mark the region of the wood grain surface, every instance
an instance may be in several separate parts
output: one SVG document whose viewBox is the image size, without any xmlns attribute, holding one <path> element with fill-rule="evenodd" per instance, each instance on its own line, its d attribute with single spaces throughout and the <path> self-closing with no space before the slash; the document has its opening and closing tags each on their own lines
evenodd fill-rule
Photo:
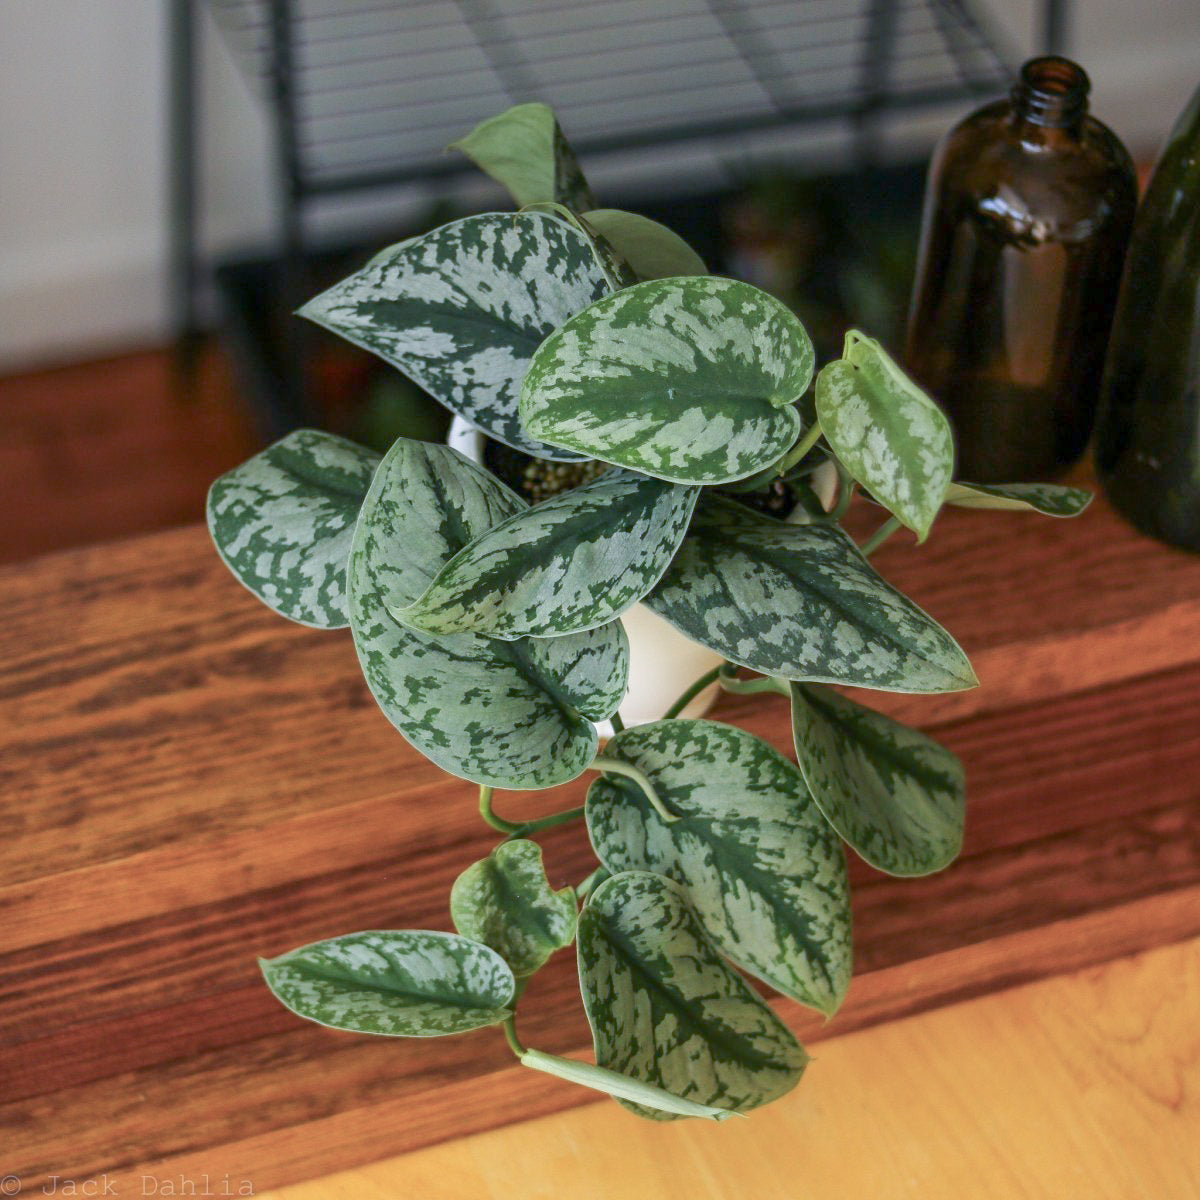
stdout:
<svg viewBox="0 0 1200 1200">
<path fill-rule="evenodd" d="M 496 1031 L 410 1043 L 352 1037 L 301 1023 L 277 1005 L 262 985 L 253 959 L 337 933 L 374 926 L 448 928 L 447 893 L 455 874 L 494 843 L 476 816 L 474 790 L 423 761 L 386 723 L 361 683 L 348 634 L 308 631 L 271 616 L 223 570 L 199 527 L 53 556 L 0 571 L 0 1169 L 32 1190 L 48 1178 L 106 1178 L 133 1195 L 143 1173 L 251 1177 L 258 1191 L 580 1103 L 588 1096 L 517 1067 Z M 1200 933 L 1200 560 L 1138 538 L 1100 503 L 1073 524 L 1014 514 L 947 513 L 921 551 L 891 542 L 877 555 L 881 569 L 956 634 L 975 662 L 984 686 L 955 698 L 872 697 L 880 706 L 931 729 L 965 759 L 970 795 L 965 856 L 950 870 L 924 881 L 893 881 L 854 862 L 857 978 L 843 1012 L 826 1028 L 787 1004 L 780 1008 L 811 1041 L 1019 983 L 1090 966 Z M 522 1037 L 544 1050 L 576 1052 L 588 1043 L 568 954 L 538 975 L 522 1004 Z M 554 884 L 577 882 L 592 864 L 582 829 L 567 826 L 542 837 Z M 725 714 L 786 750 L 788 717 L 780 701 L 725 701 Z M 551 793 L 498 795 L 501 812 L 533 815 L 578 803 L 579 784 Z"/>
<path fill-rule="evenodd" d="M 823 1041 L 797 1095 L 741 1122 L 652 1126 L 605 1102 L 447 1143 L 262 1195 L 260 1200 L 510 1200 L 635 1200 L 830 1200 L 1196 1200 L 1200 1192 L 1200 942 L 1191 940 Z"/>
</svg>

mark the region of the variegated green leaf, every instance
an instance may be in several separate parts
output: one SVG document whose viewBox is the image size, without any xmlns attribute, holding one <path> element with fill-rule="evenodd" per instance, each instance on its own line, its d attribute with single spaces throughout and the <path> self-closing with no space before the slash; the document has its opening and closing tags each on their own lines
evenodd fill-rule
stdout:
<svg viewBox="0 0 1200 1200">
<path fill-rule="evenodd" d="M 581 774 L 595 753 L 598 738 L 592 721 L 610 717 L 625 693 L 629 648 L 619 623 L 568 637 L 502 642 L 471 633 L 433 635 L 399 625 L 389 611 L 411 605 L 453 555 L 495 523 L 522 509 L 524 503 L 482 469 L 447 447 L 399 439 L 381 463 L 365 502 L 356 531 L 348 569 L 349 612 L 356 648 L 370 689 L 387 717 L 416 748 L 444 769 L 480 784 L 517 789 L 550 787 Z"/>
<path fill-rule="evenodd" d="M 1036 511 L 1053 517 L 1066 518 L 1077 516 L 1087 508 L 1093 497 L 1089 490 L 1042 483 L 983 484 L 951 482 L 946 494 L 946 503 L 960 507 L 982 509 Z"/>
<path fill-rule="evenodd" d="M 218 552 L 236 578 L 273 610 L 301 624 L 328 629 L 344 627 L 348 622 L 346 611 L 346 565 L 355 522 L 380 456 L 340 437 L 314 430 L 295 431 L 216 480 L 208 491 L 207 524 Z"/>
<path fill-rule="evenodd" d="M 574 317 L 542 344 L 533 359 L 520 394 L 520 415 L 527 432 L 550 443 L 675 483 L 716 484 L 746 477 L 778 460 L 795 441 L 802 425 L 794 404 L 810 383 L 814 357 L 811 342 L 795 315 L 777 300 L 750 285 L 714 276 L 653 280 L 605 296 Z"/>
<path fill-rule="evenodd" d="M 735 1113 L 674 1096 L 662 1089 L 590 1063 L 569 1059 L 535 1050 L 525 1050 L 520 1059 L 522 1064 L 579 1085 L 593 1089 L 644 1108 L 654 1109 L 673 1116 L 698 1117 L 719 1121 L 733 1117 Z"/>
<path fill-rule="evenodd" d="M 302 1017 L 332 1028 L 370 1034 L 417 1037 L 449 1035 L 496 1024 L 510 1017 L 516 982 L 507 964 L 495 951 L 453 933 L 419 931 L 365 931 L 311 944 L 259 963 L 271 991 L 288 1009 Z"/>
<path fill-rule="evenodd" d="M 481 169 L 507 189 L 520 206 L 547 201 L 558 201 L 579 212 L 593 207 L 594 201 L 580 167 L 563 134 L 552 109 L 544 104 L 535 102 L 517 105 L 477 125 L 474 130 L 448 147 L 462 151 Z"/>
<path fill-rule="evenodd" d="M 588 237 L 551 215 L 529 212 L 484 214 L 459 220 L 385 250 L 359 271 L 301 308 L 301 314 L 392 363 L 454 412 L 499 441 L 543 458 L 574 461 L 578 455 L 535 442 L 521 427 L 516 410 L 520 386 L 534 351 L 547 335 L 609 288 Z"/>
<path fill-rule="evenodd" d="M 576 901 L 573 889 L 569 887 L 556 891 L 551 888 L 543 866 L 541 848 L 533 841 L 518 839 L 500 844 L 488 857 L 471 865 L 455 880 L 450 897 L 450 912 L 458 933 L 495 949 L 519 977 L 536 972 L 554 951 L 569 944 L 574 938 L 576 919 Z"/>
<path fill-rule="evenodd" d="M 685 534 L 699 491 L 615 469 L 585 485 L 513 515 L 464 548 L 439 573 L 428 590 L 412 606 L 395 612 L 397 619 L 410 626 L 432 632 L 474 631 L 505 639 L 528 635 L 555 636 L 589 630 L 610 622 L 648 593 L 666 569 Z"/>
<path fill-rule="evenodd" d="M 643 281 L 678 276 L 707 275 L 706 264 L 686 241 L 668 227 L 639 214 L 616 209 L 595 209 L 584 214 L 586 221 L 601 234 L 632 269 L 636 276 Z"/>
<path fill-rule="evenodd" d="M 765 518 L 728 499 L 704 496 L 679 553 L 645 603 L 687 635 L 732 661 L 767 675 L 901 692 L 945 692 L 976 686 L 978 682 L 965 654 L 947 631 L 879 576 L 844 531 L 829 525 L 793 525 Z"/>
<path fill-rule="evenodd" d="M 605 756 L 630 762 L 649 779 L 663 803 L 680 818 L 668 823 L 655 812 L 635 782 L 607 774 L 592 783 L 586 799 L 586 819 L 595 853 L 609 871 L 644 870 L 667 876 L 680 885 L 711 938 L 734 962 L 781 992 L 830 1015 L 838 1008 L 851 975 L 851 917 L 845 857 L 839 840 L 811 798 L 799 770 L 766 743 L 735 727 L 703 720 L 665 720 L 619 732 L 606 746 Z"/>
<path fill-rule="evenodd" d="M 940 870 L 951 863 L 961 850 L 965 812 L 964 774 L 959 759 L 925 735 L 851 701 L 826 687 L 793 683 L 791 688 L 793 731 L 798 763 L 812 796 L 835 829 L 871 866 L 894 875 L 917 876 Z"/>
<path fill-rule="evenodd" d="M 954 450 L 950 423 L 940 408 L 907 376 L 877 341 L 853 330 L 846 334 L 843 357 L 823 367 L 817 378 L 816 410 L 824 435 L 842 464 L 875 498 L 923 541 L 944 499 L 953 470 Z"/>
<path fill-rule="evenodd" d="M 663 876 L 638 872 L 617 874 L 598 887 L 579 916 L 578 947 L 580 981 L 599 1065 L 682 1098 L 732 1112 L 745 1112 L 780 1097 L 797 1084 L 807 1063 L 807 1054 L 784 1024 L 756 992 L 720 956 L 678 887 Z M 621 1097 L 620 1102 L 638 1114 L 662 1121 L 679 1115 Z"/>
</svg>

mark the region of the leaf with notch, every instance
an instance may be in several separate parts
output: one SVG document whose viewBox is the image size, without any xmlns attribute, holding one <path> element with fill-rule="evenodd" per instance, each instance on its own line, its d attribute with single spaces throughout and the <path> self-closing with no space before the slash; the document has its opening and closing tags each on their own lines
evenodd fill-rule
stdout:
<svg viewBox="0 0 1200 1200">
<path fill-rule="evenodd" d="M 708 273 L 705 263 L 686 241 L 667 226 L 639 214 L 617 209 L 594 209 L 583 214 L 586 221 L 603 236 L 642 281 L 679 276 L 704 275 Z"/>
<path fill-rule="evenodd" d="M 519 206 L 556 200 L 579 212 L 593 207 L 595 202 L 579 165 L 550 107 L 543 103 L 533 102 L 517 105 L 478 124 L 471 132 L 447 147 L 462 151 L 482 170 L 506 188 Z"/>
<path fill-rule="evenodd" d="M 523 1065 L 645 1108 L 655 1109 L 672 1116 L 699 1117 L 717 1121 L 722 1121 L 738 1114 L 677 1097 L 662 1089 L 590 1063 L 561 1057 L 530 1049 L 522 1054 L 520 1060 Z"/>
<path fill-rule="evenodd" d="M 523 508 L 522 501 L 482 469 L 447 447 L 399 439 L 382 461 L 365 501 L 356 532 L 348 570 L 350 625 L 367 684 L 388 719 L 421 752 L 445 770 L 480 784 L 515 789 L 550 787 L 580 775 L 594 756 L 599 741 L 592 721 L 608 718 L 623 699 L 628 669 L 628 645 L 619 623 L 563 638 L 499 641 L 470 633 L 433 635 L 404 627 L 390 613 L 407 606 L 425 591 L 447 560 L 493 525 Z"/>
<path fill-rule="evenodd" d="M 996 510 L 1033 511 L 1057 518 L 1069 518 L 1081 514 L 1089 505 L 1093 497 L 1089 490 L 1042 483 L 983 484 L 951 482 L 946 494 L 946 503 L 957 507 Z"/>
<path fill-rule="evenodd" d="M 825 437 L 846 470 L 923 542 L 942 503 L 953 472 L 954 449 L 950 423 L 940 408 L 902 370 L 878 342 L 853 329 L 846 334 L 843 357 L 824 366 L 817 377 L 816 410 Z"/>
<path fill-rule="evenodd" d="M 564 324 L 537 349 L 522 387 L 518 412 L 529 434 L 566 449 L 676 483 L 717 484 L 744 478 L 779 460 L 799 435 L 802 423 L 794 404 L 810 383 L 814 358 L 811 340 L 794 314 L 766 292 L 734 280 L 707 276 L 653 280 L 604 296 Z"/>
<path fill-rule="evenodd" d="M 599 885 L 580 915 L 578 937 L 579 975 L 598 1065 L 679 1097 L 732 1112 L 744 1112 L 776 1099 L 796 1086 L 809 1059 L 803 1048 L 762 998 L 723 960 L 677 886 L 660 875 L 626 871 Z M 621 1097 L 618 1102 L 641 1116 L 668 1121 L 677 1115 Z"/>
<path fill-rule="evenodd" d="M 793 525 L 766 518 L 731 500 L 705 494 L 679 553 L 645 603 L 686 635 L 737 663 L 767 675 L 901 692 L 942 692 L 974 687 L 978 682 L 966 656 L 948 632 L 887 582 L 868 563 L 850 538 L 838 528 L 825 525 Z"/>
<path fill-rule="evenodd" d="M 554 951 L 569 944 L 574 938 L 577 911 L 574 890 L 569 887 L 556 891 L 551 888 L 543 865 L 541 848 L 530 840 L 518 839 L 501 843 L 490 855 L 467 868 L 455 881 L 450 896 L 450 912 L 456 928 L 462 935 L 492 948 L 503 957 L 518 977 L 530 975 L 539 969 Z"/>
<path fill-rule="evenodd" d="M 355 523 L 380 456 L 340 437 L 314 430 L 297 430 L 214 481 L 207 498 L 207 524 L 219 554 L 236 578 L 273 611 L 301 624 L 329 630 L 346 626 L 346 565 Z"/>
<path fill-rule="evenodd" d="M 505 639 L 527 636 L 549 637 L 589 630 L 610 622 L 645 595 L 661 578 L 686 532 L 699 490 L 615 469 L 586 484 L 517 513 L 482 534 L 448 562 L 416 603 L 393 614 L 406 625 L 431 632 L 474 631 Z"/>
<path fill-rule="evenodd" d="M 823 686 L 791 684 L 793 732 L 798 765 L 815 801 L 835 829 L 868 864 L 895 876 L 920 876 L 943 869 L 957 857 L 962 845 L 965 814 L 964 772 L 954 755 L 923 734 L 860 705 Z"/>
<path fill-rule="evenodd" d="M 259 960 L 265 979 L 276 998 L 295 1014 L 334 1029 L 388 1036 L 424 1037 L 449 1035 L 497 1024 L 510 1017 L 516 983 L 506 962 L 491 949 L 451 933 L 418 931 L 364 931 L 311 944 L 272 959 Z"/>
<path fill-rule="evenodd" d="M 572 226 L 542 212 L 482 214 L 455 221 L 381 252 L 361 270 L 307 303 L 300 314 L 393 364 L 450 409 L 493 438 L 538 457 L 577 462 L 579 455 L 535 441 L 522 428 L 517 412 L 520 387 L 531 358 L 542 341 L 570 317 L 609 290 L 589 238 Z"/>
<path fill-rule="evenodd" d="M 838 838 L 812 800 L 800 772 L 769 745 L 741 729 L 710 721 L 671 719 L 627 729 L 608 741 L 604 755 L 631 763 L 647 777 L 662 800 L 679 818 L 669 824 L 654 811 L 636 784 L 620 776 L 602 775 L 589 788 L 585 811 L 592 846 L 609 871 L 644 870 L 667 876 L 680 886 L 713 941 L 733 962 L 785 994 L 830 1016 L 839 1007 L 851 974 L 851 916 L 845 856 Z"/>
</svg>

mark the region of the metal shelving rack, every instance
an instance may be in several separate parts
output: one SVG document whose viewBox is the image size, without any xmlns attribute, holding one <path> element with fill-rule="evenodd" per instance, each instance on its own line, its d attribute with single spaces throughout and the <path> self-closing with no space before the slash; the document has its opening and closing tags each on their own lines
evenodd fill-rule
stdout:
<svg viewBox="0 0 1200 1200">
<path fill-rule="evenodd" d="M 172 0 L 171 46 L 175 85 L 172 113 L 173 250 L 177 328 L 186 343 L 197 329 L 195 39 L 200 7 L 209 7 L 241 68 L 270 113 L 277 160 L 280 268 L 284 295 L 298 297 L 307 256 L 306 212 L 327 197 L 450 178 L 472 168 L 464 157 L 443 154 L 444 145 L 485 117 L 521 100 L 540 99 L 554 106 L 584 160 L 682 142 L 745 146 L 772 130 L 840 119 L 852 122 L 864 153 L 869 153 L 880 116 L 1004 91 L 1011 78 L 1016 56 L 983 7 L 971 0 L 593 0 L 392 0 Z M 1063 39 L 1067 0 L 1047 0 L 1042 9 L 1045 47 L 1057 50 Z M 284 404 L 272 422 L 281 427 L 305 414 Z"/>
</svg>

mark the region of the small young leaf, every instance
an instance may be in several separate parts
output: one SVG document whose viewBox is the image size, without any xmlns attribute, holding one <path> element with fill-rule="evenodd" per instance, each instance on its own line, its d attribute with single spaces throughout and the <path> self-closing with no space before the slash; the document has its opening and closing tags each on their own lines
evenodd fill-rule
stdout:
<svg viewBox="0 0 1200 1200">
<path fill-rule="evenodd" d="M 578 461 L 578 455 L 534 441 L 522 429 L 517 413 L 518 393 L 532 355 L 546 336 L 610 288 L 590 241 L 582 232 L 551 215 L 530 212 L 482 214 L 455 221 L 381 252 L 360 271 L 313 299 L 300 310 L 302 315 L 393 364 L 449 408 L 494 439 L 539 457 L 564 461 Z"/>
<path fill-rule="evenodd" d="M 714 485 L 746 477 L 779 460 L 799 435 L 802 426 L 794 403 L 810 384 L 814 357 L 811 341 L 794 314 L 774 298 L 746 283 L 708 276 L 653 280 L 605 296 L 568 321 L 538 348 L 522 387 L 518 413 L 528 433 L 549 443 L 672 482 Z"/>
<path fill-rule="evenodd" d="M 965 811 L 964 777 L 961 763 L 954 755 L 921 733 L 851 701 L 826 687 L 793 683 L 791 688 L 793 731 L 798 764 L 814 800 L 839 834 L 871 865 L 892 875 L 919 876 L 941 870 L 956 858 L 962 846 Z"/>
<path fill-rule="evenodd" d="M 590 1063 L 560 1057 L 535 1050 L 526 1050 L 519 1059 L 524 1065 L 645 1108 L 654 1109 L 673 1116 L 697 1117 L 721 1121 L 740 1114 L 677 1097 L 662 1089 Z"/>
<path fill-rule="evenodd" d="M 799 1080 L 809 1058 L 790 1030 L 716 951 L 678 887 L 663 876 L 627 871 L 599 885 L 580 915 L 578 938 L 579 973 L 585 1006 L 592 1031 L 598 1065 L 698 1104 L 743 1113 L 786 1094 Z M 619 1101 L 639 1115 L 667 1121 L 680 1114 L 647 1106 L 632 1096 Z"/>
<path fill-rule="evenodd" d="M 208 527 L 219 554 L 236 578 L 274 611 L 301 624 L 328 629 L 346 626 L 346 566 L 355 522 L 380 458 L 375 452 L 319 430 L 297 430 L 214 481 L 207 495 Z"/>
<path fill-rule="evenodd" d="M 620 623 L 560 638 L 499 641 L 471 633 L 429 634 L 404 627 L 391 616 L 421 595 L 448 560 L 495 523 L 523 509 L 523 502 L 484 470 L 448 448 L 399 438 L 378 468 L 358 522 L 348 568 L 349 612 L 355 644 L 368 686 L 387 718 L 418 750 L 447 771 L 481 784 L 516 789 L 551 787 L 581 774 L 596 752 L 598 737 L 592 721 L 610 717 L 624 696 L 628 669 L 628 645 Z"/>
<path fill-rule="evenodd" d="M 586 221 L 602 235 L 642 281 L 679 276 L 706 275 L 708 270 L 702 259 L 683 238 L 664 225 L 638 214 L 616 209 L 595 209 L 584 214 Z"/>
<path fill-rule="evenodd" d="M 415 604 L 394 612 L 396 618 L 408 626 L 432 632 L 474 631 L 505 639 L 527 636 L 549 637 L 589 630 L 611 622 L 656 585 L 674 555 L 686 531 L 700 489 L 671 484 L 615 469 L 584 485 L 518 513 L 485 532 L 450 560 Z"/>
<path fill-rule="evenodd" d="M 450 897 L 450 910 L 456 929 L 464 936 L 491 947 L 504 958 L 517 976 L 527 976 L 538 970 L 554 951 L 569 944 L 574 938 L 576 919 L 576 899 L 572 888 L 552 890 L 543 867 L 541 847 L 531 841 L 519 839 L 502 843 L 486 858 L 471 865 L 455 880 Z"/>
<path fill-rule="evenodd" d="M 779 991 L 830 1015 L 839 1007 L 851 974 L 851 915 L 845 857 L 839 840 L 811 798 L 799 770 L 766 743 L 737 728 L 709 721 L 672 719 L 624 730 L 609 741 L 604 754 L 633 764 L 650 780 L 662 801 L 680 818 L 669 823 L 656 814 L 637 786 L 618 776 L 601 775 L 590 787 L 585 805 L 588 829 L 596 854 L 609 871 L 644 870 L 667 876 L 680 886 L 714 943 L 737 964 Z"/>
<path fill-rule="evenodd" d="M 846 336 L 843 357 L 824 366 L 817 377 L 816 410 L 825 437 L 845 468 L 923 542 L 943 501 L 952 474 L 954 457 L 953 439 L 949 422 L 939 406 L 911 381 L 878 342 L 852 329 Z"/>
<path fill-rule="evenodd" d="M 1093 497 L 1089 490 L 1042 483 L 1015 483 L 998 485 L 952 482 L 947 490 L 945 503 L 959 507 L 983 509 L 1036 511 L 1052 517 L 1067 518 L 1077 516 L 1087 508 Z"/>
<path fill-rule="evenodd" d="M 593 207 L 595 203 L 579 165 L 563 134 L 552 109 L 544 104 L 535 102 L 517 105 L 479 124 L 471 132 L 447 147 L 462 151 L 481 169 L 507 189 L 519 206 L 551 201 L 563 203 L 577 212 Z"/>
<path fill-rule="evenodd" d="M 510 1016 L 516 983 L 506 962 L 490 948 L 453 934 L 430 931 L 365 931 L 311 944 L 259 963 L 271 991 L 292 1013 L 335 1029 L 379 1035 L 421 1037 L 454 1034 L 502 1022 Z"/>
<path fill-rule="evenodd" d="M 942 692 L 974 687 L 978 681 L 964 653 L 948 632 L 878 575 L 843 531 L 827 525 L 795 525 L 768 519 L 731 500 L 705 494 L 678 555 L 645 603 L 686 635 L 739 664 L 768 675 L 901 692 Z"/>
</svg>

